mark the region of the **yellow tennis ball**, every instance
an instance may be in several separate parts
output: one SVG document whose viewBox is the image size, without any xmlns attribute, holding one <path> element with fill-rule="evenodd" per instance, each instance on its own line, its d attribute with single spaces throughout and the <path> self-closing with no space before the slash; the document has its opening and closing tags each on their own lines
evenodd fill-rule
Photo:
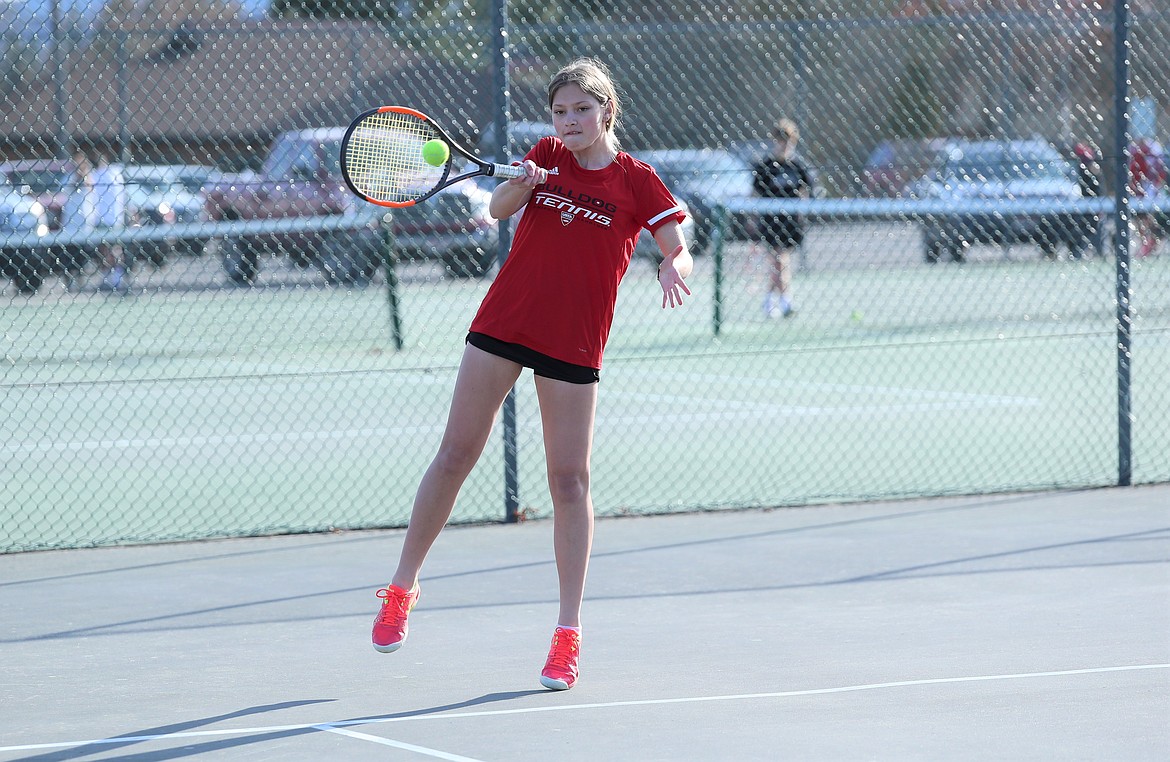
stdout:
<svg viewBox="0 0 1170 762">
<path fill-rule="evenodd" d="M 422 148 L 422 156 L 425 161 L 432 166 L 439 167 L 446 163 L 450 155 L 450 150 L 448 146 L 444 141 L 437 139 L 433 139 L 426 142 Z"/>
</svg>

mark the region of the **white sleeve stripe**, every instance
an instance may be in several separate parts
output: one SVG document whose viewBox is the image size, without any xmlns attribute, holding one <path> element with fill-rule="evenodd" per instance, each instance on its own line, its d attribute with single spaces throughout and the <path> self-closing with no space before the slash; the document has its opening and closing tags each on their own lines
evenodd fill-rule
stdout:
<svg viewBox="0 0 1170 762">
<path fill-rule="evenodd" d="M 678 205 L 666 210 L 647 221 L 646 226 L 648 227 L 653 225 L 667 217 L 683 211 L 683 208 L 679 205 Z"/>
</svg>

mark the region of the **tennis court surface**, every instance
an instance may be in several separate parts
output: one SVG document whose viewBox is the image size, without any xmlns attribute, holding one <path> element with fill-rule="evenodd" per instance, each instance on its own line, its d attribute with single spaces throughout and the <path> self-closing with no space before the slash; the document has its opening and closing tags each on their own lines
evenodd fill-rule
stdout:
<svg viewBox="0 0 1170 762">
<path fill-rule="evenodd" d="M 450 528 L 428 560 L 408 644 L 394 655 L 377 654 L 369 645 L 369 626 L 399 548 L 400 530 L 0 555 L 3 675 L 0 681 L 0 760 L 335 759 L 455 760 L 1170 759 L 1170 485 L 599 520 L 587 594 L 581 681 L 570 692 L 545 692 L 537 682 L 557 609 L 549 522 Z"/>
</svg>

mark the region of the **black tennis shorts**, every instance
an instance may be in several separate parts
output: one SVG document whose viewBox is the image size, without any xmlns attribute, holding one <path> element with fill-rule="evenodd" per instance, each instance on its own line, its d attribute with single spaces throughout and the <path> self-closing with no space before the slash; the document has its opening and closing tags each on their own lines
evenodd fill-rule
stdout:
<svg viewBox="0 0 1170 762">
<path fill-rule="evenodd" d="M 599 369 L 568 363 L 546 355 L 519 344 L 502 341 L 478 332 L 468 332 L 466 342 L 484 351 L 532 369 L 535 375 L 575 384 L 591 384 L 599 382 Z"/>
</svg>

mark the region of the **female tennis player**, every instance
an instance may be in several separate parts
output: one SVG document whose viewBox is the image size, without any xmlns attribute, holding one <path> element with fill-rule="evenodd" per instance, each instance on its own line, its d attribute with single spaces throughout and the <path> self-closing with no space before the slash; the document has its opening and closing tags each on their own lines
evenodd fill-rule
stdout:
<svg viewBox="0 0 1170 762">
<path fill-rule="evenodd" d="M 443 438 L 436 455 L 420 482 L 397 568 L 389 585 L 376 593 L 384 601 L 373 625 L 373 645 L 380 652 L 395 652 L 408 636 L 407 616 L 420 597 L 418 579 L 424 559 L 451 515 L 459 490 L 482 452 L 504 398 L 525 367 L 533 370 L 543 429 L 548 482 L 553 504 L 553 541 L 559 583 L 560 611 L 540 683 L 553 691 L 571 688 L 578 676 L 582 600 L 593 533 L 593 508 L 590 489 L 590 461 L 600 368 L 613 317 L 619 283 L 626 272 L 641 228 L 650 229 L 664 257 L 658 269 L 663 308 L 682 305 L 693 263 L 679 225 L 686 214 L 652 168 L 622 151 L 614 132 L 622 109 L 607 67 L 595 59 L 577 59 L 554 75 L 546 92 L 556 135 L 542 138 L 524 157 L 525 175 L 497 185 L 489 209 L 498 220 L 523 210 L 509 254 L 470 325 Z"/>
</svg>

